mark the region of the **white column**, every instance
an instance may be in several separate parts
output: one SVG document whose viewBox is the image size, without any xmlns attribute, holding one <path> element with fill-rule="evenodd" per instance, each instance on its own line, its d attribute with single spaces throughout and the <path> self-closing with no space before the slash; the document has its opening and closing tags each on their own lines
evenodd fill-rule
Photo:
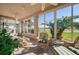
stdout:
<svg viewBox="0 0 79 59">
<path fill-rule="evenodd" d="M 28 21 L 27 23 L 27 33 L 28 31 Z"/>
<path fill-rule="evenodd" d="M 20 24 L 20 34 L 21 32 L 21 20 L 19 26 Z"/>
<path fill-rule="evenodd" d="M 20 21 L 20 32 L 22 35 L 23 31 L 23 23 L 24 22 Z"/>
<path fill-rule="evenodd" d="M 23 20 L 23 34 L 25 34 L 25 22 Z"/>
<path fill-rule="evenodd" d="M 23 21 L 21 21 L 21 35 L 23 32 Z"/>
<path fill-rule="evenodd" d="M 24 20 L 24 34 L 26 34 L 26 22 Z"/>
<path fill-rule="evenodd" d="M 37 37 L 38 35 L 38 16 L 35 16 L 34 19 L 34 33 Z"/>
<path fill-rule="evenodd" d="M 16 23 L 17 19 L 15 19 L 15 33 L 17 33 L 17 26 L 16 28 L 17 21 Z"/>
<path fill-rule="evenodd" d="M 26 34 L 26 22 L 24 20 L 24 34 Z"/>
</svg>

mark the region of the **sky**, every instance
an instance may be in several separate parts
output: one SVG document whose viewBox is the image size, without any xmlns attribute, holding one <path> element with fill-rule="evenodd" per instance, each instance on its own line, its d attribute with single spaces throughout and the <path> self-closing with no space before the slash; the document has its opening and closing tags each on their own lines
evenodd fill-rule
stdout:
<svg viewBox="0 0 79 59">
<path fill-rule="evenodd" d="M 56 11 L 56 17 L 58 18 L 62 18 L 62 16 L 71 16 L 71 6 L 69 6 L 64 8 L 63 8 Z M 53 17 L 54 19 L 53 15 L 54 17 L 53 12 L 53 11 L 45 14 L 45 19 L 48 24 L 51 20 L 53 23 Z M 75 4 L 77 5 L 74 5 L 73 10 L 73 15 L 79 15 L 79 4 Z M 40 24 L 43 23 L 44 19 L 44 14 L 40 15 L 39 16 L 38 21 L 40 22 L 38 23 L 40 28 L 44 28 L 42 27 L 45 26 Z M 79 18 L 77 19 L 76 19 L 73 21 L 79 22 Z M 47 27 L 47 26 L 46 25 L 46 27 Z"/>
</svg>

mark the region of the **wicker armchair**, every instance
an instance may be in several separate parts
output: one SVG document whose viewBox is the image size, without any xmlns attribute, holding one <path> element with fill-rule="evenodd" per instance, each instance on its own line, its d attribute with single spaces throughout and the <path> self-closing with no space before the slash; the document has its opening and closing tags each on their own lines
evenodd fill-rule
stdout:
<svg viewBox="0 0 79 59">
<path fill-rule="evenodd" d="M 39 42 L 43 43 L 47 43 L 48 39 L 48 34 L 45 32 L 41 32 L 39 36 L 40 41 Z"/>
</svg>

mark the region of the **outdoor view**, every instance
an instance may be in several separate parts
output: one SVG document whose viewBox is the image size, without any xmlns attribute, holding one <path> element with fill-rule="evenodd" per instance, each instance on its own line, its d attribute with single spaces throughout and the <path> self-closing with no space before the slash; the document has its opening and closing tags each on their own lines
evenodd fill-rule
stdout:
<svg viewBox="0 0 79 59">
<path fill-rule="evenodd" d="M 27 29 L 29 33 L 34 33 L 34 21 L 32 20 L 28 20 L 28 27 L 27 25 L 28 29 Z"/>
<path fill-rule="evenodd" d="M 66 40 L 67 41 L 71 40 L 72 42 L 71 36 L 72 38 L 71 33 L 72 35 L 71 30 L 71 21 L 73 20 L 68 18 L 71 17 L 71 6 L 70 6 L 68 7 L 67 7 L 57 10 L 57 30 L 58 34 L 57 32 L 58 39 Z"/>
<path fill-rule="evenodd" d="M 79 27 L 78 22 L 79 22 L 78 20 L 79 20 L 78 16 L 79 16 L 79 13 L 78 13 L 79 12 L 78 9 L 79 9 L 79 4 L 77 4 L 73 6 L 73 20 L 72 20 L 72 16 L 71 16 L 71 6 L 65 7 L 65 8 L 59 9 L 56 11 L 56 17 L 57 17 L 57 37 L 58 39 L 61 39 L 65 41 L 68 41 L 68 42 L 74 42 L 74 41 L 79 36 L 79 30 L 78 30 L 78 27 Z M 55 18 L 53 17 L 53 12 L 52 11 L 51 12 L 46 13 L 39 16 L 39 20 L 38 20 L 39 21 L 39 32 L 41 32 L 44 31 L 44 25 L 45 25 L 46 32 L 48 33 L 49 37 L 52 37 L 53 34 L 51 34 L 51 26 L 48 26 L 48 23 L 50 25 L 51 22 L 53 24 L 53 27 L 54 27 L 54 24 L 52 22 L 54 22 L 54 19 L 53 18 Z M 54 29 L 52 28 L 52 30 L 54 34 Z M 45 22 L 45 24 L 42 23 Z M 46 20 L 44 21 L 44 19 Z M 73 22 L 73 24 L 71 22 Z M 44 18 L 44 17 L 46 17 Z M 74 25 L 72 26 L 72 25 Z M 72 32 L 72 31 L 74 31 Z"/>
<path fill-rule="evenodd" d="M 74 24 L 73 29 L 73 40 L 78 39 L 79 39 L 79 10 L 78 12 L 79 8 L 79 4 L 75 5 L 73 7 L 73 16 L 77 16 L 77 18 L 75 19 L 73 19 L 73 26 Z"/>
<path fill-rule="evenodd" d="M 34 17 L 32 17 L 28 20 L 26 20 L 28 19 L 24 20 L 23 27 L 23 32 L 26 33 L 34 33 Z"/>
<path fill-rule="evenodd" d="M 53 12 L 50 12 L 43 14 L 39 16 L 38 20 L 39 24 L 38 22 L 39 30 L 39 34 L 41 32 L 46 32 L 48 35 L 48 37 L 52 37 L 50 27 L 50 23 L 54 23 L 53 16 Z M 43 30 L 45 29 L 45 31 Z M 45 28 L 44 27 L 45 25 Z"/>
</svg>

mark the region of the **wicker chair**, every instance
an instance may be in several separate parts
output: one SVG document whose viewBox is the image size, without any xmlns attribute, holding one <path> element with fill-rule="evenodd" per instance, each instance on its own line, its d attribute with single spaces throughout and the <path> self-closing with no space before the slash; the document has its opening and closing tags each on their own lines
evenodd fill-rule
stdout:
<svg viewBox="0 0 79 59">
<path fill-rule="evenodd" d="M 45 32 L 41 32 L 39 36 L 40 41 L 38 42 L 47 43 L 48 38 L 48 34 Z"/>
</svg>

